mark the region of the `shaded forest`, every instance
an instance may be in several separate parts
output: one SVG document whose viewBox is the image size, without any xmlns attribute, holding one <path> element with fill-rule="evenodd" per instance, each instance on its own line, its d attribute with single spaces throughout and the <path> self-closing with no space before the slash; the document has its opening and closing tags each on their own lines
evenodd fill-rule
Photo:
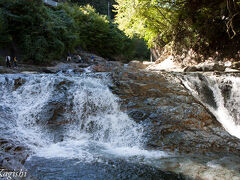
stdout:
<svg viewBox="0 0 240 180">
<path fill-rule="evenodd" d="M 146 45 L 139 40 L 133 40 L 126 36 L 123 31 L 119 30 L 118 26 L 105 15 L 99 14 L 91 5 L 80 6 L 74 3 L 62 3 L 56 8 L 44 5 L 42 1 L 36 0 L 29 1 L 25 0 L 14 0 L 10 1 L 6 0 L 0 0 L 0 46 L 2 49 L 11 47 L 13 44 L 20 49 L 23 61 L 36 64 L 43 64 L 51 61 L 60 59 L 65 56 L 69 52 L 73 53 L 76 48 L 95 53 L 101 56 L 112 59 L 126 61 L 135 57 L 146 58 L 148 57 L 148 51 Z M 144 50 L 138 53 L 135 48 L 136 44 L 140 44 Z"/>
<path fill-rule="evenodd" d="M 79 5 L 86 5 L 88 4 L 95 8 L 98 13 L 105 15 L 110 15 L 111 19 L 113 19 L 115 14 L 117 13 L 113 12 L 113 5 L 117 5 L 116 4 L 115 0 L 100 0 L 102 1 L 96 0 L 69 0 L 73 3 L 77 3 Z"/>
<path fill-rule="evenodd" d="M 159 52 L 159 57 L 164 51 L 180 57 L 184 54 L 187 55 L 190 49 L 198 54 L 197 61 L 204 61 L 207 57 L 212 56 L 222 59 L 225 58 L 236 60 L 240 60 L 240 0 L 218 0 L 214 1 L 200 0 L 123 0 L 110 1 L 106 0 L 101 1 L 93 0 L 69 0 L 56 8 L 45 6 L 42 1 L 36 0 L 29 1 L 27 0 L 0 0 L 0 48 L 6 48 L 15 45 L 21 50 L 23 60 L 35 63 L 43 63 L 58 59 L 64 56 L 69 52 L 73 52 L 77 48 L 92 52 L 107 58 L 125 61 L 125 62 L 133 58 L 146 59 L 149 57 L 149 52 L 142 38 L 151 50 Z"/>
</svg>

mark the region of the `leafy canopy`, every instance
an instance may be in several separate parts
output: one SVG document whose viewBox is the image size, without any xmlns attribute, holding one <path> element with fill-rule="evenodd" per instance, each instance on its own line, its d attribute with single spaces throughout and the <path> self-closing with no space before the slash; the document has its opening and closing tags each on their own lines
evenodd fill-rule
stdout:
<svg viewBox="0 0 240 180">
<path fill-rule="evenodd" d="M 42 1 L 36 0 L 26 1 L 28 0 L 0 0 L 0 47 L 9 47 L 13 41 L 21 50 L 24 60 L 39 64 L 54 60 L 60 59 L 70 51 L 73 52 L 75 48 L 81 47 L 82 49 L 97 53 L 98 54 L 105 57 L 112 57 L 121 56 L 125 59 L 131 58 L 134 54 L 134 42 L 126 36 L 123 32 L 118 29 L 117 25 L 108 19 L 107 16 L 101 15 L 95 11 L 95 9 L 88 5 L 84 6 L 73 5 L 65 3 L 55 8 L 52 8 L 44 5 Z"/>
<path fill-rule="evenodd" d="M 167 45 L 191 48 L 201 48 L 224 49 L 224 44 L 228 43 L 231 44 L 234 42 L 239 46 L 240 22 L 240 0 L 229 0 L 223 1 L 219 0 L 215 1 L 199 0 L 191 1 L 193 0 L 116 0 L 117 4 L 115 7 L 117 14 L 115 19 L 118 24 L 120 29 L 124 31 L 127 35 L 131 37 L 135 35 L 142 37 L 147 41 L 149 46 L 158 46 L 163 47 Z"/>
</svg>

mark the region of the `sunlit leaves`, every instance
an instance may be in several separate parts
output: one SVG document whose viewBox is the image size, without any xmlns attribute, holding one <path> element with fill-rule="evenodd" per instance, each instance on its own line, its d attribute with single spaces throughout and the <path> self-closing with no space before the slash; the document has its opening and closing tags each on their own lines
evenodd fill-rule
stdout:
<svg viewBox="0 0 240 180">
<path fill-rule="evenodd" d="M 169 2 L 164 1 L 152 0 L 117 0 L 118 5 L 115 6 L 117 13 L 116 20 L 119 25 L 119 28 L 126 32 L 130 37 L 137 35 L 144 38 L 148 41 L 149 46 L 154 44 L 155 39 L 160 35 L 162 36 L 162 40 L 167 42 L 170 41 L 169 36 L 173 34 L 173 30 L 172 25 L 176 24 L 176 10 L 172 10 L 171 7 L 173 7 L 176 2 L 172 1 L 171 6 Z"/>
<path fill-rule="evenodd" d="M 218 0 L 218 1 L 197 0 L 193 1 L 189 0 L 116 0 L 118 4 L 115 7 L 117 12 L 116 21 L 119 25 L 119 28 L 126 32 L 130 37 L 137 35 L 144 38 L 148 43 L 149 46 L 159 45 L 162 47 L 168 44 L 179 46 L 180 45 L 189 48 L 195 47 L 195 49 L 206 49 L 211 46 L 214 49 L 225 48 L 225 43 L 234 38 L 237 43 L 239 41 L 240 27 L 240 1 L 231 0 L 225 1 Z"/>
</svg>

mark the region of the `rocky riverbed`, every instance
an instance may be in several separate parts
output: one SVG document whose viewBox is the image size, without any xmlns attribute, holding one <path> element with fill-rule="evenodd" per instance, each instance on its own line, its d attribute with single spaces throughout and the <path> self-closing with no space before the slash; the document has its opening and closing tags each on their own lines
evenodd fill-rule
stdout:
<svg viewBox="0 0 240 180">
<path fill-rule="evenodd" d="M 240 143 L 239 139 L 230 135 L 222 126 L 208 109 L 200 102 L 190 94 L 190 92 L 183 86 L 182 81 L 177 77 L 181 77 L 177 73 L 165 72 L 151 72 L 144 70 L 136 70 L 129 67 L 116 72 L 115 70 L 114 77 L 115 86 L 113 88 L 113 92 L 117 94 L 122 100 L 122 109 L 128 112 L 128 113 L 136 122 L 149 122 L 151 127 L 150 138 L 148 143 L 148 147 L 157 148 L 169 149 L 173 151 L 184 152 L 225 152 L 227 151 L 239 153 L 240 147 Z"/>
<path fill-rule="evenodd" d="M 180 173 L 179 178 L 210 179 L 236 179 L 240 177 L 237 163 L 239 159 L 240 144 L 240 140 L 227 132 L 217 118 L 206 105 L 189 91 L 183 82 L 183 77 L 189 75 L 183 73 L 160 71 L 153 71 L 145 69 L 146 65 L 141 65 L 134 63 L 127 65 L 122 65 L 116 62 L 109 62 L 102 60 L 91 63 L 80 64 L 76 63 L 61 63 L 55 66 L 42 68 L 26 66 L 12 70 L 2 68 L 1 73 L 20 73 L 19 76 L 10 77 L 7 75 L 1 87 L 7 86 L 11 86 L 12 93 L 20 92 L 21 87 L 26 86 L 29 77 L 28 73 L 43 73 L 39 78 L 37 75 L 36 81 L 31 85 L 38 86 L 38 83 L 44 83 L 44 78 L 52 83 L 51 87 L 55 89 L 42 105 L 42 110 L 33 115 L 36 119 L 35 123 L 39 126 L 46 127 L 44 131 L 51 135 L 51 141 L 56 144 L 61 143 L 66 141 L 67 136 L 65 132 L 69 124 L 75 124 L 74 105 L 70 97 L 72 96 L 70 89 L 76 81 L 71 79 L 72 76 L 78 76 L 84 73 L 88 76 L 95 77 L 102 79 L 107 78 L 96 72 L 109 72 L 107 76 L 113 82 L 106 84 L 113 94 L 119 98 L 120 109 L 136 122 L 142 126 L 144 130 L 143 137 L 145 139 L 144 148 L 151 153 L 151 151 L 163 151 L 169 153 L 169 156 L 162 158 L 147 158 L 139 157 L 127 159 L 138 164 L 139 162 L 158 169 L 169 172 L 173 172 L 172 177 Z M 25 143 L 14 139 L 6 130 L 8 121 L 14 121 L 14 117 L 11 117 L 13 109 L 4 107 L 1 104 L 0 109 L 1 113 L 0 117 L 3 122 L 1 126 L 2 133 L 0 141 L 1 149 L 1 168 L 14 169 L 24 168 L 24 164 L 30 154 L 32 157 L 33 151 Z M 86 129 L 89 134 L 96 127 L 93 122 L 89 122 L 80 128 Z M 95 117 L 100 113 L 96 105 L 91 105 L 91 109 Z M 55 78 L 55 73 L 64 73 L 64 79 L 61 75 Z M 42 93 L 37 88 L 33 93 Z M 32 161 L 37 167 L 37 158 Z M 44 76 L 45 73 L 53 74 L 53 76 Z M 92 91 L 87 93 L 92 99 Z M 164 177 L 166 177 L 163 172 L 158 172 Z M 31 161 L 26 166 L 31 167 Z M 101 166 L 97 163 L 97 169 Z M 36 169 L 30 172 L 35 173 Z M 38 82 L 41 77 L 42 82 Z M 125 169 L 120 167 L 120 171 Z M 106 134 L 110 130 L 106 130 Z M 45 166 L 44 162 L 41 166 Z M 52 77 L 54 81 L 50 80 Z M 43 98 L 44 94 L 40 96 Z M 155 177 L 156 173 L 152 175 Z"/>
</svg>

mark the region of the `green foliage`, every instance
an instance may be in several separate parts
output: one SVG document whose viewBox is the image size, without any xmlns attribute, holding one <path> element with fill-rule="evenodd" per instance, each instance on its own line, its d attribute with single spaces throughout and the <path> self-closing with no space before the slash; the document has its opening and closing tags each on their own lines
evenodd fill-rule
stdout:
<svg viewBox="0 0 240 180">
<path fill-rule="evenodd" d="M 100 0 L 102 1 L 96 0 L 71 0 L 71 2 L 76 3 L 79 5 L 84 6 L 84 5 L 88 5 L 88 4 L 95 8 L 97 12 L 104 15 L 108 15 L 108 5 L 110 5 L 109 9 L 110 11 L 111 16 L 113 19 L 114 13 L 112 12 L 113 6 L 111 5 L 115 4 L 115 1 L 113 0 Z"/>
<path fill-rule="evenodd" d="M 68 52 L 73 51 L 75 47 L 81 46 L 84 50 L 94 52 L 102 56 L 112 58 L 116 56 L 123 55 L 124 59 L 128 59 L 133 57 L 135 52 L 133 46 L 134 42 L 129 39 L 123 32 L 118 29 L 117 25 L 110 21 L 107 17 L 96 12 L 94 8 L 89 5 L 83 6 L 71 5 L 67 3 L 61 5 L 55 8 L 51 8 L 43 4 L 42 1 L 36 0 L 26 1 L 28 0 L 0 0 L 0 47 L 8 47 L 13 42 L 18 45 L 23 53 L 23 60 L 35 63 L 43 63 L 60 58 Z"/>
<path fill-rule="evenodd" d="M 7 23 L 4 18 L 3 10 L 1 8 L 0 10 L 0 47 L 3 47 L 9 45 L 10 42 L 12 38 L 8 33 L 7 28 Z"/>
<path fill-rule="evenodd" d="M 76 31 L 78 34 L 79 39 L 78 42 L 81 47 L 86 50 L 94 52 L 104 57 L 113 57 L 116 55 L 124 54 L 126 58 L 130 58 L 133 54 L 131 45 L 133 45 L 131 41 L 123 32 L 118 29 L 117 25 L 109 21 L 107 17 L 96 12 L 94 8 L 89 5 L 85 6 L 81 6 L 73 5 L 71 8 L 68 4 L 64 4 L 61 8 L 63 8 L 74 20 L 76 27 Z"/>
<path fill-rule="evenodd" d="M 5 65 L 5 57 L 0 56 L 0 65 L 3 66 Z"/>
<path fill-rule="evenodd" d="M 143 38 L 147 41 L 149 46 L 153 45 L 155 40 L 160 36 L 161 36 L 162 43 L 167 43 L 172 40 L 170 37 L 173 32 L 173 27 L 176 22 L 176 10 L 165 3 L 159 3 L 161 2 L 156 0 L 154 1 L 146 0 L 142 1 L 138 0 L 133 1 L 127 0 L 117 0 L 118 5 L 115 6 L 118 13 L 116 17 L 116 21 L 119 25 L 120 29 L 125 31 L 130 37 L 137 35 L 142 38 Z"/>
<path fill-rule="evenodd" d="M 133 49 L 134 56 L 133 54 L 135 60 L 136 59 L 141 60 L 145 60 L 149 59 L 150 55 L 150 52 L 144 40 L 143 39 L 139 39 L 135 37 L 132 39 L 134 50 Z"/>
<path fill-rule="evenodd" d="M 16 0 L 10 1 L 2 0 L 0 3 L 4 20 L 5 20 L 6 28 L 3 32 L 7 33 L 11 40 L 15 42 L 20 46 L 22 50 L 24 55 L 24 59 L 30 60 L 35 63 L 43 63 L 54 59 L 59 58 L 68 50 L 73 48 L 76 42 L 78 37 L 74 33 L 74 21 L 68 15 L 65 11 L 59 10 L 55 10 L 47 7 L 42 4 L 42 1 L 34 0 L 30 1 L 22 0 Z"/>
<path fill-rule="evenodd" d="M 170 44 L 181 49 L 185 48 L 206 49 L 210 48 L 214 50 L 220 49 L 224 49 L 225 45 L 235 43 L 239 48 L 240 29 L 240 6 L 239 1 L 230 0 L 224 1 L 217 0 L 217 1 L 198 0 L 194 1 L 188 0 L 174 0 L 170 1 L 154 0 L 115 0 L 118 4 L 115 6 L 117 14 L 116 21 L 119 25 L 119 28 L 132 37 L 135 35 L 145 39 L 150 47 L 157 46 L 163 47 Z"/>
</svg>

